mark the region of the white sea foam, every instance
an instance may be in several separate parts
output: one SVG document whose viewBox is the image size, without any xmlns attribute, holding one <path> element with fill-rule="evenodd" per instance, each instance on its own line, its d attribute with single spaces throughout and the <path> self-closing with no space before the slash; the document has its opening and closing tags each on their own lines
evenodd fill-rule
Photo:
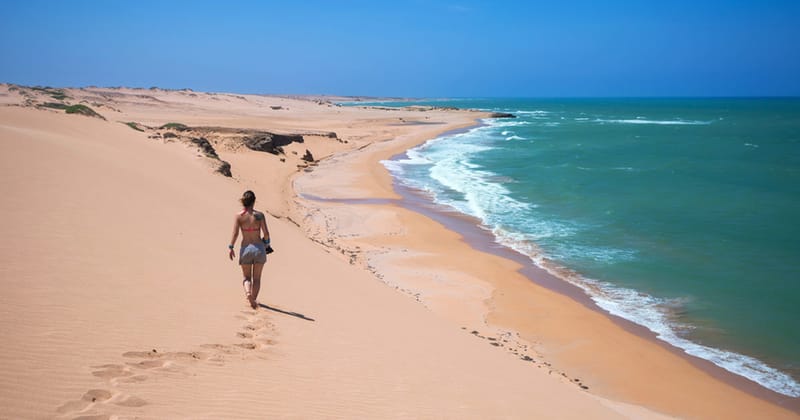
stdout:
<svg viewBox="0 0 800 420">
<path fill-rule="evenodd" d="M 488 119 L 490 120 L 484 120 L 482 121 L 488 124 L 492 127 L 514 127 L 530 125 L 533 124 L 529 121 L 519 120 L 515 121 L 503 120 L 504 121 L 498 120 L 494 120 Z"/>
<path fill-rule="evenodd" d="M 514 122 L 493 120 L 486 126 L 453 136 L 436 139 L 407 152 L 407 159 L 383 162 L 385 166 L 403 182 L 428 193 L 434 201 L 480 219 L 494 235 L 498 243 L 516 250 L 530 257 L 532 262 L 559 277 L 583 289 L 603 310 L 646 327 L 655 333 L 658 338 L 684 350 L 688 354 L 708 360 L 727 370 L 750 379 L 772 390 L 791 397 L 800 397 L 800 385 L 789 376 L 752 357 L 695 343 L 681 336 L 679 332 L 689 330 L 691 326 L 677 322 L 674 315 L 681 305 L 681 300 L 664 300 L 638 291 L 583 277 L 554 263 L 551 258 L 588 258 L 601 263 L 611 263 L 635 258 L 636 252 L 632 250 L 570 246 L 555 247 L 548 258 L 535 244 L 550 240 L 568 238 L 582 228 L 564 221 L 541 220 L 531 217 L 531 211 L 538 206 L 513 199 L 498 174 L 482 169 L 471 160 L 474 155 L 492 149 L 488 144 L 482 144 L 481 132 L 486 130 L 490 133 L 497 127 L 515 126 Z M 430 165 L 430 179 L 409 179 L 401 168 L 416 165 Z M 644 124 L 707 124 L 703 122 L 683 121 L 655 121 L 638 119 L 634 120 L 617 120 L 621 123 Z M 624 171 L 636 171 L 630 167 L 617 167 L 609 169 Z M 507 226 L 508 221 L 514 221 L 515 227 Z"/>
<path fill-rule="evenodd" d="M 528 111 L 524 110 L 518 110 L 514 112 L 515 114 L 524 115 L 547 115 L 551 113 L 552 112 L 541 110 Z"/>
<path fill-rule="evenodd" d="M 511 131 L 505 130 L 501 132 L 501 135 L 506 136 L 512 133 Z"/>
<path fill-rule="evenodd" d="M 610 313 L 630 320 L 646 327 L 655 333 L 661 339 L 683 350 L 688 354 L 708 360 L 729 371 L 745 377 L 779 393 L 794 397 L 800 397 L 800 385 L 789 376 L 752 357 L 695 343 L 678 335 L 677 331 L 689 327 L 684 325 L 677 325 L 670 315 L 669 303 L 634 290 L 616 287 L 605 283 L 595 282 L 604 293 L 591 293 L 593 300 L 602 308 Z M 584 291 L 597 289 L 584 287 Z"/>
<path fill-rule="evenodd" d="M 744 146 L 748 147 L 757 148 L 759 147 L 759 145 L 750 143 L 744 143 Z"/>
<path fill-rule="evenodd" d="M 569 245 L 556 246 L 550 253 L 551 257 L 561 260 L 588 259 L 598 262 L 609 264 L 625 261 L 629 261 L 635 259 L 637 253 L 635 250 L 585 246 L 571 244 Z"/>
<path fill-rule="evenodd" d="M 432 164 L 429 160 L 424 157 L 416 149 L 411 149 L 406 152 L 406 158 L 400 159 L 382 160 L 381 162 L 390 172 L 399 176 L 405 173 L 405 166 Z"/>
<path fill-rule="evenodd" d="M 526 140 L 524 139 L 526 138 L 515 135 L 511 135 L 513 136 L 506 137 L 505 140 Z"/>
<path fill-rule="evenodd" d="M 681 120 L 649 120 L 636 118 L 638 119 L 595 119 L 594 122 L 603 123 L 630 124 L 642 124 L 665 125 L 707 125 L 711 124 L 711 121 L 703 121 Z"/>
<path fill-rule="evenodd" d="M 729 371 L 754 381 L 771 390 L 792 397 L 800 397 L 800 385 L 790 376 L 771 367 L 759 360 L 749 356 L 696 343 L 680 336 L 679 331 L 692 330 L 691 326 L 677 322 L 673 315 L 682 304 L 679 300 L 666 300 L 657 298 L 641 292 L 582 277 L 553 263 L 524 235 L 507 233 L 500 229 L 493 229 L 499 244 L 507 246 L 529 256 L 536 265 L 584 290 L 598 306 L 613 315 L 626 319 L 643 326 L 654 332 L 658 338 L 683 350 L 688 354 L 708 360 Z M 590 257 L 598 261 L 611 260 L 617 261 L 621 258 L 633 258 L 636 252 L 625 250 L 572 249 L 585 257 L 587 252 Z"/>
</svg>

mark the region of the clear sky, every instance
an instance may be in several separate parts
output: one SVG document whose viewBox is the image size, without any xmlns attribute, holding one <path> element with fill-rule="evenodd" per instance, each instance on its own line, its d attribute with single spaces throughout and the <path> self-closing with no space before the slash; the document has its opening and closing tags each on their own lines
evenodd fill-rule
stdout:
<svg viewBox="0 0 800 420">
<path fill-rule="evenodd" d="M 379 1 L 168 1 L 4 1 L 0 5 L 0 81 L 27 85 L 164 87 L 226 92 L 446 97 L 641 96 L 703 96 L 800 95 L 800 1 L 651 0 L 647 1 L 460 1 L 411 0 Z"/>
</svg>

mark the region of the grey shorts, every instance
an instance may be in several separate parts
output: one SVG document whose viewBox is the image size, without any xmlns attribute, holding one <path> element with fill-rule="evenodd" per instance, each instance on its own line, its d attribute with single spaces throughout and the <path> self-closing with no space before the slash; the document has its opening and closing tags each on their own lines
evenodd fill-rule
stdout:
<svg viewBox="0 0 800 420">
<path fill-rule="evenodd" d="M 265 246 L 262 242 L 245 246 L 240 249 L 239 262 L 240 265 L 263 264 L 266 262 L 266 253 Z"/>
</svg>

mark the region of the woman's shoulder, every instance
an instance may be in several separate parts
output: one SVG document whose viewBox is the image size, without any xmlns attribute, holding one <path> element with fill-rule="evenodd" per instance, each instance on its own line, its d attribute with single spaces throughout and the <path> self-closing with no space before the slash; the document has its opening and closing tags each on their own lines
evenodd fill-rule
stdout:
<svg viewBox="0 0 800 420">
<path fill-rule="evenodd" d="M 256 210 L 253 211 L 254 218 L 258 221 L 264 220 L 265 218 L 265 216 L 263 212 Z"/>
</svg>

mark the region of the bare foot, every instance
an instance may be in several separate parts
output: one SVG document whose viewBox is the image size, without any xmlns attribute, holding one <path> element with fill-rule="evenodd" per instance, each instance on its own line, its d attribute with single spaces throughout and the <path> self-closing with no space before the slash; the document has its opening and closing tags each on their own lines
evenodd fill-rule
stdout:
<svg viewBox="0 0 800 420">
<path fill-rule="evenodd" d="M 246 278 L 243 282 L 244 292 L 245 292 L 245 296 L 251 308 L 255 309 L 257 306 L 255 302 L 255 300 L 252 295 L 252 284 L 250 280 Z"/>
</svg>

